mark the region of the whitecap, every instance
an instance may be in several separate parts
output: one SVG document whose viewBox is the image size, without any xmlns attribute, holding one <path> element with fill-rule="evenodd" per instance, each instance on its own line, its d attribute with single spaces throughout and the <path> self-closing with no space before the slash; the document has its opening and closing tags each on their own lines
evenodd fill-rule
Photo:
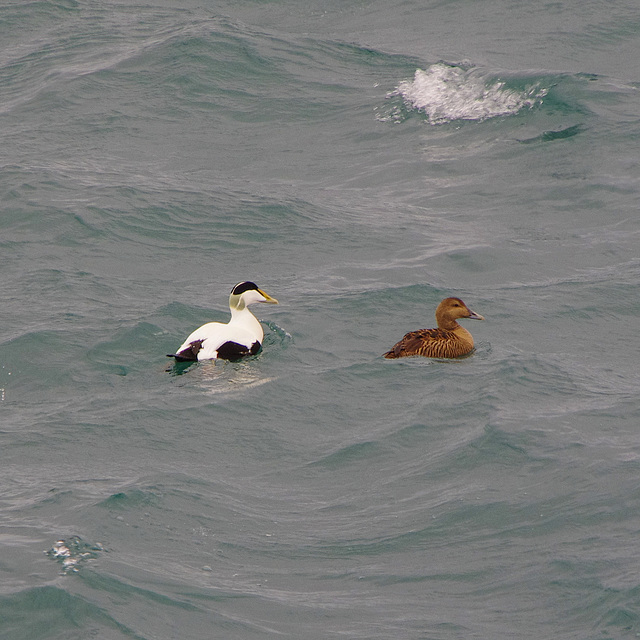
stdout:
<svg viewBox="0 0 640 640">
<path fill-rule="evenodd" d="M 407 108 L 424 112 L 430 124 L 436 125 L 458 120 L 482 121 L 493 117 L 517 114 L 522 108 L 531 108 L 542 101 L 548 90 L 535 83 L 528 86 L 521 90 L 507 87 L 505 82 L 497 79 L 490 79 L 487 74 L 475 68 L 468 69 L 440 62 L 429 66 L 426 70 L 416 69 L 413 80 L 402 81 L 389 97 L 400 96 Z"/>
</svg>

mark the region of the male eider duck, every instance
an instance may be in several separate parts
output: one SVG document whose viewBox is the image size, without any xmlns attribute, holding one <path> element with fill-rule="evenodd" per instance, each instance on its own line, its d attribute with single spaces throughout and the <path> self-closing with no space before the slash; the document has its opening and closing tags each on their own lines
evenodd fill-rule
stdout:
<svg viewBox="0 0 640 640">
<path fill-rule="evenodd" d="M 474 348 L 474 343 L 471 333 L 457 323 L 457 319 L 466 318 L 484 320 L 482 316 L 469 309 L 463 301 L 458 298 L 451 297 L 443 300 L 436 309 L 437 328 L 416 330 L 408 333 L 383 356 L 389 359 L 418 355 L 426 357 L 443 358 L 453 358 L 466 355 L 472 352 Z"/>
<path fill-rule="evenodd" d="M 248 308 L 249 305 L 258 302 L 274 304 L 278 304 L 277 300 L 263 291 L 253 282 L 245 281 L 234 286 L 230 294 L 229 303 L 231 318 L 227 324 L 216 322 L 207 323 L 190 334 L 175 354 L 167 354 L 179 362 L 218 359 L 235 360 L 247 355 L 255 355 L 260 349 L 264 334 L 261 324 Z"/>
</svg>

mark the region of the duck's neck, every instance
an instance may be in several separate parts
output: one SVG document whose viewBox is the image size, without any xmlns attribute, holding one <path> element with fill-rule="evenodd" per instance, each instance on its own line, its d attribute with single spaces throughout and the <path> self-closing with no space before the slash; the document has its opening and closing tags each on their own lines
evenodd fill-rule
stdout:
<svg viewBox="0 0 640 640">
<path fill-rule="evenodd" d="M 462 341 L 470 347 L 468 348 L 474 348 L 474 343 L 473 338 L 471 334 L 467 329 L 455 322 L 457 326 L 453 331 L 458 339 Z"/>
<path fill-rule="evenodd" d="M 438 327 L 450 331 L 455 331 L 459 328 L 462 329 L 461 325 L 454 319 L 439 317 L 437 314 L 436 318 Z"/>
<path fill-rule="evenodd" d="M 455 334 L 457 339 L 463 342 L 473 348 L 474 344 L 473 338 L 470 332 L 462 326 L 454 319 L 437 317 L 438 327 L 447 331 L 451 331 Z"/>
<path fill-rule="evenodd" d="M 231 319 L 229 323 L 236 326 L 240 326 L 250 331 L 261 338 L 263 334 L 263 330 L 261 324 L 246 306 L 242 306 L 241 308 L 231 308 Z"/>
</svg>

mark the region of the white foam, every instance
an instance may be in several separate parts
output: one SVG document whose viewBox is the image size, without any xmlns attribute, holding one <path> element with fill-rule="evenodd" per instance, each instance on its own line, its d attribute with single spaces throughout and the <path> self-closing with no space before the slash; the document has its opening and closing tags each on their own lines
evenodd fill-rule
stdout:
<svg viewBox="0 0 640 640">
<path fill-rule="evenodd" d="M 436 62 L 425 70 L 417 69 L 412 81 L 402 81 L 390 96 L 400 95 L 408 108 L 424 112 L 432 126 L 458 120 L 471 120 L 480 121 L 499 116 L 512 115 L 524 108 L 531 108 L 540 102 L 548 91 L 537 84 L 529 86 L 524 90 L 508 89 L 501 80 L 488 80 L 486 75 L 475 69 L 467 70 L 463 68 Z"/>
<path fill-rule="evenodd" d="M 92 545 L 85 542 L 77 536 L 73 536 L 68 540 L 60 539 L 49 550 L 45 552 L 48 556 L 61 563 L 63 573 L 78 572 L 78 565 L 85 560 L 96 558 L 98 553 L 105 550 L 103 546 L 99 543 Z"/>
</svg>

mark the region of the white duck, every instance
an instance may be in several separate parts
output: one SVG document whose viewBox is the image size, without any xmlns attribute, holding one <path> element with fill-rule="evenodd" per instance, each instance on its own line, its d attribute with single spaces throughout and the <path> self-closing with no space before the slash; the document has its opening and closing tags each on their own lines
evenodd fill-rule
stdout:
<svg viewBox="0 0 640 640">
<path fill-rule="evenodd" d="M 199 361 L 218 358 L 230 360 L 235 360 L 248 355 L 253 355 L 259 352 L 264 334 L 261 324 L 248 308 L 249 305 L 258 302 L 274 304 L 278 304 L 277 300 L 263 291 L 253 282 L 245 281 L 234 286 L 230 294 L 229 303 L 231 318 L 227 324 L 216 322 L 207 323 L 191 333 L 177 351 L 173 354 L 167 354 L 178 362 L 191 361 Z"/>
</svg>

